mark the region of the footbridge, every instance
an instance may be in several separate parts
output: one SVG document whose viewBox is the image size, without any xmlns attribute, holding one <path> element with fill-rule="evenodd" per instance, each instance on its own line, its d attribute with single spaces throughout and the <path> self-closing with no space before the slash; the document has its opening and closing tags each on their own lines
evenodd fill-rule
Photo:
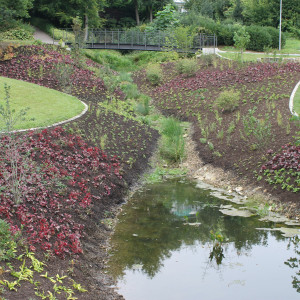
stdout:
<svg viewBox="0 0 300 300">
<path fill-rule="evenodd" d="M 89 49 L 106 49 L 152 51 L 160 51 L 173 50 L 179 52 L 189 52 L 194 53 L 205 48 L 217 48 L 217 35 L 198 34 L 193 36 L 181 37 L 176 37 L 176 34 L 172 32 L 154 31 L 150 32 L 126 31 L 117 30 L 113 31 L 92 29 L 88 30 L 87 34 L 83 31 L 74 33 L 73 29 L 63 29 L 63 37 L 62 39 L 65 44 L 71 47 L 77 46 L 77 47 Z M 53 35 L 53 42 L 54 40 L 54 33 Z"/>
</svg>

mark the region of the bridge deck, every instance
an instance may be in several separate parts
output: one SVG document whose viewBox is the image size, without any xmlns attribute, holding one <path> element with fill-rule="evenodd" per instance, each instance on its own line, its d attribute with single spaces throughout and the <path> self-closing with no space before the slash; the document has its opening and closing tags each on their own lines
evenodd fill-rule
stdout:
<svg viewBox="0 0 300 300">
<path fill-rule="evenodd" d="M 83 31 L 74 33 L 70 30 L 65 29 L 63 35 L 63 40 L 67 46 L 76 44 L 80 47 L 90 49 L 108 49 L 131 50 L 160 51 L 164 51 L 170 49 L 180 52 L 190 52 L 194 53 L 203 48 L 212 47 L 217 48 L 217 37 L 214 35 L 209 35 L 201 34 L 186 38 L 185 41 L 179 42 L 174 33 L 170 32 L 153 32 L 149 33 L 145 32 L 119 31 L 109 31 L 89 30 L 86 36 Z"/>
</svg>

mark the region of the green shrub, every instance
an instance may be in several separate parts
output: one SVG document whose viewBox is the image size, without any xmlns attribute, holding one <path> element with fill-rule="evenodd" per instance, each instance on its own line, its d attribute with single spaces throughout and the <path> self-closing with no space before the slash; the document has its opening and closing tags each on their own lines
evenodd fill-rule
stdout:
<svg viewBox="0 0 300 300">
<path fill-rule="evenodd" d="M 273 27 L 265 27 L 270 35 L 272 41 L 270 47 L 273 48 L 277 49 L 279 46 L 279 30 Z M 286 37 L 284 33 L 282 33 L 281 36 L 281 43 L 282 49 L 286 43 Z"/>
<path fill-rule="evenodd" d="M 132 59 L 134 63 L 138 65 L 139 66 L 143 66 L 148 64 L 149 63 L 158 63 L 172 61 L 177 61 L 179 57 L 178 53 L 174 51 L 159 52 L 151 51 L 137 51 L 127 57 L 131 59 Z"/>
<path fill-rule="evenodd" d="M 121 85 L 121 88 L 122 90 L 125 94 L 127 99 L 136 99 L 138 98 L 140 94 L 139 92 L 136 84 L 128 83 L 130 84 L 125 84 Z"/>
<path fill-rule="evenodd" d="M 162 77 L 163 77 L 162 71 L 159 65 L 155 64 L 149 64 L 146 70 L 146 74 L 147 78 L 150 82 L 153 85 L 157 85 L 162 81 Z"/>
<path fill-rule="evenodd" d="M 197 70 L 197 63 L 195 59 L 182 59 L 177 62 L 176 67 L 177 71 L 181 74 L 184 74 L 188 76 L 194 76 Z"/>
<path fill-rule="evenodd" d="M 239 105 L 240 96 L 240 92 L 236 92 L 232 89 L 227 91 L 221 92 L 215 102 L 215 105 L 223 112 L 231 112 L 235 110 Z"/>
<path fill-rule="evenodd" d="M 228 24 L 226 25 L 219 25 L 216 33 L 218 37 L 218 43 L 223 45 L 230 46 L 234 44 L 234 39 L 233 41 L 234 33 L 237 29 L 238 28 L 237 25 Z"/>
<path fill-rule="evenodd" d="M 33 38 L 33 33 L 22 28 L 15 28 L 1 33 L 0 36 L 1 39 L 8 40 L 32 40 Z"/>
<path fill-rule="evenodd" d="M 272 44 L 272 38 L 267 29 L 267 28 L 260 26 L 252 25 L 254 26 L 248 26 L 246 29 L 250 36 L 250 41 L 248 44 L 247 49 L 255 51 L 264 51 L 265 46 L 266 47 L 270 47 Z"/>
<path fill-rule="evenodd" d="M 10 225 L 6 222 L 4 220 L 0 219 L 0 261 L 3 261 L 8 260 L 15 257 L 16 247 L 17 247 L 16 243 L 15 238 L 11 232 L 10 229 Z"/>
<path fill-rule="evenodd" d="M 208 54 L 210 55 L 201 55 L 200 59 L 201 63 L 202 63 L 206 66 L 209 66 L 213 65 L 216 57 L 216 55 L 212 54 Z"/>
<path fill-rule="evenodd" d="M 162 143 L 160 147 L 160 153 L 162 157 L 169 160 L 169 161 L 176 162 L 180 161 L 184 156 L 184 146 L 183 131 L 179 121 L 173 118 L 169 118 L 165 119 L 162 125 Z"/>
<path fill-rule="evenodd" d="M 110 68 L 117 71 L 128 71 L 133 69 L 133 64 L 131 60 L 117 51 L 113 50 L 84 50 L 83 52 L 87 57 L 96 62 L 103 65 L 109 65 Z"/>
<path fill-rule="evenodd" d="M 126 72 L 120 72 L 119 75 L 119 81 L 122 82 L 128 82 L 132 83 L 133 81 L 132 77 L 131 79 L 131 74 L 130 74 Z"/>
</svg>

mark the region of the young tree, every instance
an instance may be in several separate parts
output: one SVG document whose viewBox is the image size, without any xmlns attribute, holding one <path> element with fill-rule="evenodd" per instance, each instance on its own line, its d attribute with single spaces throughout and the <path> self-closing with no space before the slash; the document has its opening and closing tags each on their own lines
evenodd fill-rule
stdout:
<svg viewBox="0 0 300 300">
<path fill-rule="evenodd" d="M 241 51 L 241 62 L 242 60 L 243 53 L 250 41 L 250 36 L 248 32 L 246 30 L 244 26 L 242 26 L 234 33 L 234 37 L 233 38 L 235 43 L 235 47 Z"/>
</svg>

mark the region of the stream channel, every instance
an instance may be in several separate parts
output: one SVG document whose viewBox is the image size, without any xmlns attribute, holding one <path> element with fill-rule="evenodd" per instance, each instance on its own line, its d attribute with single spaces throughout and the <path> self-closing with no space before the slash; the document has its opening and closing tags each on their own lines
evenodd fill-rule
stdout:
<svg viewBox="0 0 300 300">
<path fill-rule="evenodd" d="M 123 207 L 111 241 L 111 254 L 107 272 L 116 280 L 118 292 L 127 300 L 200 300 L 225 300 L 229 299 L 252 300 L 289 300 L 300 299 L 300 242 L 298 237 L 300 225 L 295 222 L 265 211 L 269 218 L 252 214 L 245 206 L 245 198 L 238 195 L 234 196 L 213 188 L 203 183 L 195 183 L 179 179 L 148 185 L 137 191 Z"/>
</svg>

